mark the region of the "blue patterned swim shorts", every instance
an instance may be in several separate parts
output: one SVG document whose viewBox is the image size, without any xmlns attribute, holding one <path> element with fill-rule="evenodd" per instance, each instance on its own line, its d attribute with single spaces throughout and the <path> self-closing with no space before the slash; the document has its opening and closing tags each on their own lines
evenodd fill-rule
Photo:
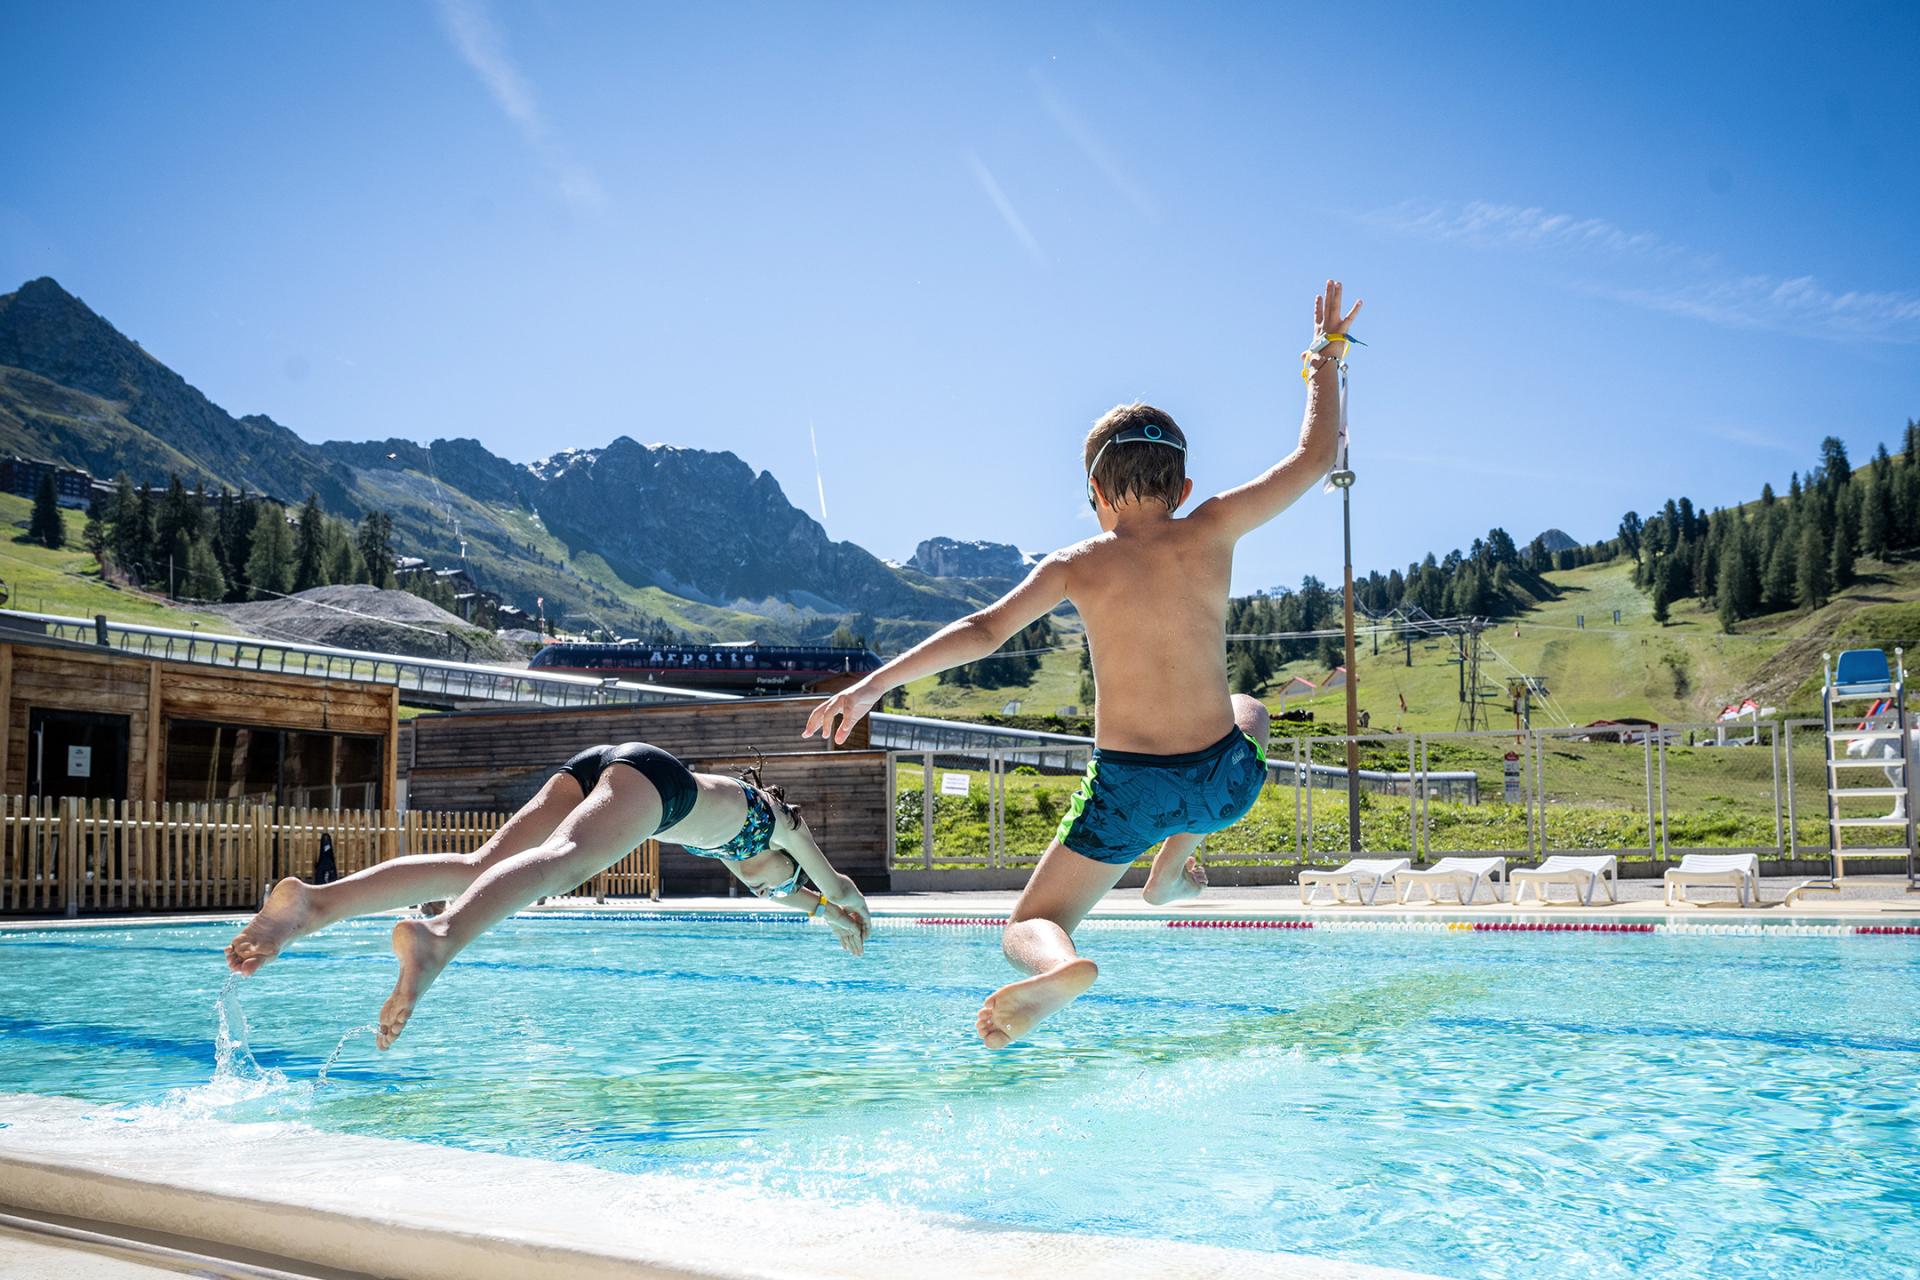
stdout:
<svg viewBox="0 0 1920 1280">
<path fill-rule="evenodd" d="M 1076 853 L 1108 864 L 1130 864 L 1167 837 L 1182 833 L 1213 833 L 1235 824 L 1252 808 L 1267 777 L 1265 754 L 1255 741 L 1237 728 L 1208 748 L 1180 755 L 1158 755 L 1095 749 L 1081 785 L 1058 829 L 1057 840 Z"/>
</svg>

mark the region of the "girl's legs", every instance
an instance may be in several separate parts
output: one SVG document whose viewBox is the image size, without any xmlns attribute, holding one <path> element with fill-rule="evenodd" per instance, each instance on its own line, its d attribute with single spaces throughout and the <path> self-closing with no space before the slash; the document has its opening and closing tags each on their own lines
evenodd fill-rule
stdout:
<svg viewBox="0 0 1920 1280">
<path fill-rule="evenodd" d="M 365 869 L 327 885 L 308 885 L 293 876 L 283 879 L 275 887 L 261 911 L 227 947 L 227 961 L 234 971 L 250 974 L 277 955 L 292 940 L 345 918 L 458 896 L 483 872 L 513 853 L 539 846 L 583 800 L 579 782 L 570 774 L 556 774 L 479 849 L 470 854 L 417 854 L 394 859 Z"/>
<path fill-rule="evenodd" d="M 405 1026 L 415 1005 L 452 957 L 493 924 L 540 898 L 567 892 L 613 864 L 654 833 L 664 812 L 661 797 L 652 783 L 636 769 L 608 768 L 592 793 L 538 846 L 499 860 L 476 877 L 442 914 L 429 920 L 405 920 L 395 926 L 392 943 L 401 965 L 395 989 L 380 1011 L 377 1044 L 386 1050 Z"/>
</svg>

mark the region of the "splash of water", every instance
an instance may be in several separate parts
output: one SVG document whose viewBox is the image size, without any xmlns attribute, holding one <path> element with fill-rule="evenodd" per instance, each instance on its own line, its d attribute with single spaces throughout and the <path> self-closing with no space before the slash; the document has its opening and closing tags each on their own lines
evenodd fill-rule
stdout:
<svg viewBox="0 0 1920 1280">
<path fill-rule="evenodd" d="M 354 1027 L 344 1033 L 321 1067 L 315 1083 L 315 1088 L 324 1087 L 329 1083 L 328 1074 L 350 1040 L 360 1034 L 378 1032 L 378 1023 L 371 1023 Z"/>
</svg>

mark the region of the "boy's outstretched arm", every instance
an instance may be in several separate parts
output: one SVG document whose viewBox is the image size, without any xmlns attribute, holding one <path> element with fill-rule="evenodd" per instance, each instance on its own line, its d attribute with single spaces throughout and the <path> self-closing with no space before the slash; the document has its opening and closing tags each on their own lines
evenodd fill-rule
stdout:
<svg viewBox="0 0 1920 1280">
<path fill-rule="evenodd" d="M 1235 540 L 1277 516 L 1330 470 L 1335 461 L 1339 429 L 1339 399 L 1337 357 L 1345 355 L 1345 342 L 1336 340 L 1318 355 L 1306 354 L 1310 369 L 1307 405 L 1299 443 L 1292 453 L 1256 478 L 1202 503 L 1189 518 L 1209 520 Z M 1314 300 L 1315 339 L 1330 334 L 1347 334 L 1363 303 L 1356 301 L 1348 312 L 1341 313 L 1342 285 L 1329 279 L 1323 294 Z"/>
<path fill-rule="evenodd" d="M 1056 552 L 1043 559 L 1018 586 L 991 605 L 950 624 L 848 688 L 820 703 L 811 714 L 802 737 L 819 733 L 837 744 L 845 741 L 852 728 L 888 692 L 901 684 L 987 657 L 1019 631 L 1051 610 L 1067 597 L 1067 565 L 1060 552 Z"/>
</svg>

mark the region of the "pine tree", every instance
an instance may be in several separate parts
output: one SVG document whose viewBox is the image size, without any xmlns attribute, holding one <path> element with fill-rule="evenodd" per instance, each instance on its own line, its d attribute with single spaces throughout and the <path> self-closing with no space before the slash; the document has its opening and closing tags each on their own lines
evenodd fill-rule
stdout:
<svg viewBox="0 0 1920 1280">
<path fill-rule="evenodd" d="M 223 599 L 227 590 L 227 583 L 210 532 L 203 533 L 187 547 L 184 578 L 180 594 L 203 601 L 218 601 Z"/>
<path fill-rule="evenodd" d="M 372 511 L 363 518 L 356 533 L 356 541 L 361 558 L 366 567 L 367 579 L 371 584 L 384 589 L 392 587 L 394 582 L 391 516 L 384 512 Z"/>
<path fill-rule="evenodd" d="M 1876 559 L 1886 560 L 1889 550 L 1889 516 L 1887 495 L 1890 479 L 1883 479 L 1878 459 L 1876 459 L 1875 478 L 1866 488 L 1862 511 L 1860 542 L 1863 553 Z M 1889 466 L 1887 476 L 1891 474 Z"/>
<path fill-rule="evenodd" d="M 1655 583 L 1652 592 L 1652 618 L 1663 626 L 1669 621 L 1669 599 L 1666 579 L 1666 575 L 1662 574 Z"/>
<path fill-rule="evenodd" d="M 1854 579 L 1854 555 L 1847 530 L 1843 524 L 1835 530 L 1830 542 L 1830 550 L 1828 566 L 1828 578 L 1831 590 L 1838 591 L 1850 586 Z"/>
<path fill-rule="evenodd" d="M 326 518 L 317 495 L 311 493 L 300 511 L 299 527 L 295 540 L 293 591 L 298 592 L 328 584 L 326 553 L 327 549 Z"/>
<path fill-rule="evenodd" d="M 282 508 L 269 500 L 257 503 L 257 514 L 250 541 L 251 545 L 246 567 L 246 575 L 250 590 L 256 600 L 271 598 L 287 593 L 293 579 L 293 539 Z"/>
<path fill-rule="evenodd" d="M 329 520 L 327 524 L 327 541 L 326 560 L 328 581 L 334 583 L 360 583 L 366 581 L 367 566 L 344 522 Z"/>
<path fill-rule="evenodd" d="M 188 545 L 197 538 L 201 530 L 203 511 L 184 488 L 179 475 L 171 475 L 168 488 L 160 500 L 154 519 L 154 547 L 163 554 L 167 551 L 183 549 L 182 538 Z M 176 570 L 184 563 L 184 556 L 180 556 Z"/>
<path fill-rule="evenodd" d="M 106 521 L 106 504 L 101 495 L 96 491 L 90 499 L 87 519 L 83 529 L 83 544 L 98 564 L 104 565 L 109 536 L 109 531 Z"/>
<path fill-rule="evenodd" d="M 46 468 L 42 472 L 32 508 L 28 532 L 30 540 L 48 549 L 59 550 L 65 545 L 65 528 L 58 501 L 55 477 L 52 468 Z"/>
<path fill-rule="evenodd" d="M 1772 507 L 1776 501 L 1776 496 L 1769 482 L 1763 484 L 1760 499 L 1762 507 Z"/>
<path fill-rule="evenodd" d="M 1763 597 L 1767 612 L 1779 612 L 1793 608 L 1796 602 L 1797 537 L 1790 526 L 1775 542 L 1763 575 Z"/>
<path fill-rule="evenodd" d="M 108 502 L 106 522 L 108 527 L 108 551 L 121 573 L 131 575 L 138 574 L 144 566 L 146 542 L 149 532 L 142 528 L 140 503 L 126 474 L 122 472 L 116 478 L 114 493 Z"/>
<path fill-rule="evenodd" d="M 1802 527 L 1797 559 L 1796 594 L 1798 604 L 1804 609 L 1817 609 L 1827 602 L 1830 588 L 1828 573 L 1830 551 L 1824 531 L 1816 520 L 1809 519 Z"/>
</svg>

